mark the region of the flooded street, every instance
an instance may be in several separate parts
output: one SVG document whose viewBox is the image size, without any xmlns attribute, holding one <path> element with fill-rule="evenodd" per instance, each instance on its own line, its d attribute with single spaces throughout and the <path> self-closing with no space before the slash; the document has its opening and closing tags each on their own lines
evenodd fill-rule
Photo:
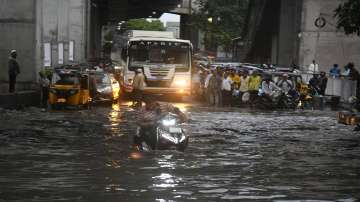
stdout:
<svg viewBox="0 0 360 202">
<path fill-rule="evenodd" d="M 173 151 L 160 151 L 145 153 L 134 152 L 130 147 L 133 135 L 137 129 L 134 120 L 134 111 L 124 103 L 116 105 L 96 107 L 88 111 L 42 112 L 35 108 L 28 109 L 24 111 L 1 111 L 0 119 L 0 201 L 132 201 L 136 202 L 155 201 L 163 202 L 178 201 L 283 201 L 332 201 L 351 202 L 360 200 L 360 135 L 352 131 L 351 127 L 337 124 L 336 113 L 331 111 L 262 112 L 243 109 L 213 109 L 191 104 L 177 104 L 177 106 L 188 113 L 191 120 L 184 126 L 190 138 L 189 146 L 184 153 Z"/>
</svg>

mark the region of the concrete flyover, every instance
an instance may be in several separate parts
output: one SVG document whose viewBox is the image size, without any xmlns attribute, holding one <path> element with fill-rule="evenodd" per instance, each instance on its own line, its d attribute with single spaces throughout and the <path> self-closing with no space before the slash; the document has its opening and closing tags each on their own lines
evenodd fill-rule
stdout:
<svg viewBox="0 0 360 202">
<path fill-rule="evenodd" d="M 7 70 L 7 62 L 10 50 L 15 49 L 18 51 L 18 59 L 21 69 L 21 73 L 18 78 L 17 90 L 27 90 L 36 88 L 36 82 L 38 78 L 37 72 L 47 67 L 53 67 L 74 62 L 85 62 L 88 58 L 100 57 L 101 45 L 101 34 L 102 26 L 109 23 L 115 23 L 132 18 L 151 17 L 158 17 L 165 12 L 171 12 L 183 15 L 189 14 L 189 0 L 79 0 L 0 0 L 0 93 L 7 91 L 7 83 L 8 79 Z"/>
</svg>

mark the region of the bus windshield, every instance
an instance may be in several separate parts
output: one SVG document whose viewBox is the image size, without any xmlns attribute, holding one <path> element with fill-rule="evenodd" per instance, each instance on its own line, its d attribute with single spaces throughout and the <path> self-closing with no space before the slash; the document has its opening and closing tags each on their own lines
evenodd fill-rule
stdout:
<svg viewBox="0 0 360 202">
<path fill-rule="evenodd" d="M 189 64 L 190 48 L 189 44 L 176 42 L 167 42 L 147 41 L 149 42 L 143 41 L 138 42 L 132 42 L 129 48 L 129 70 L 133 71 L 140 67 L 144 65 L 153 64 L 171 64 L 175 66 L 177 71 L 189 71 Z"/>
</svg>

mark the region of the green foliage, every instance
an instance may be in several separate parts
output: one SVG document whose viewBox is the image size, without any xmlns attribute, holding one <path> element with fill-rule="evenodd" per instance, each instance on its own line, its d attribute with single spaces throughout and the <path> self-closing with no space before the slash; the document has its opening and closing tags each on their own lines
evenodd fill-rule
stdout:
<svg viewBox="0 0 360 202">
<path fill-rule="evenodd" d="M 163 24 L 160 20 L 155 20 L 149 21 L 145 19 L 141 18 L 142 19 L 132 19 L 128 21 L 127 20 L 126 27 L 129 30 L 139 30 L 156 31 L 165 31 L 165 28 Z"/>
<path fill-rule="evenodd" d="M 248 0 L 195 0 L 200 9 L 194 12 L 192 19 L 194 25 L 204 31 L 206 35 L 204 40 L 205 47 L 210 48 L 215 47 L 219 45 L 224 47 L 225 51 L 230 51 L 232 44 L 232 39 L 240 36 L 244 27 L 248 6 Z M 212 22 L 207 21 L 210 18 L 212 18 Z"/>
<path fill-rule="evenodd" d="M 113 45 L 113 40 L 114 36 L 113 32 L 110 31 L 104 35 L 104 43 L 102 49 L 103 53 L 106 55 L 110 55 Z"/>
<path fill-rule="evenodd" d="M 353 34 L 355 33 L 360 36 L 360 0 L 348 0 L 343 3 L 339 5 L 339 6 L 335 11 L 335 15 L 338 19 L 337 24 L 337 28 L 340 29 L 344 29 L 345 33 L 348 34 Z"/>
</svg>

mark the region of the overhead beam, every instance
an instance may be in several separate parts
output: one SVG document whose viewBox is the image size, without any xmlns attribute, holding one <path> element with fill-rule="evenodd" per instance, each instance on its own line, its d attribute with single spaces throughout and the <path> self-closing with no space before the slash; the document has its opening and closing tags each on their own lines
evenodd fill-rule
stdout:
<svg viewBox="0 0 360 202">
<path fill-rule="evenodd" d="M 170 12 L 176 8 L 184 3 L 182 0 L 150 0 L 152 1 L 146 0 L 105 0 L 107 7 L 108 15 L 107 20 L 111 22 L 116 22 L 133 18 L 146 18 L 150 16 L 155 17 L 160 17 L 162 13 L 166 12 Z M 155 14 L 152 12 L 156 12 Z"/>
</svg>

